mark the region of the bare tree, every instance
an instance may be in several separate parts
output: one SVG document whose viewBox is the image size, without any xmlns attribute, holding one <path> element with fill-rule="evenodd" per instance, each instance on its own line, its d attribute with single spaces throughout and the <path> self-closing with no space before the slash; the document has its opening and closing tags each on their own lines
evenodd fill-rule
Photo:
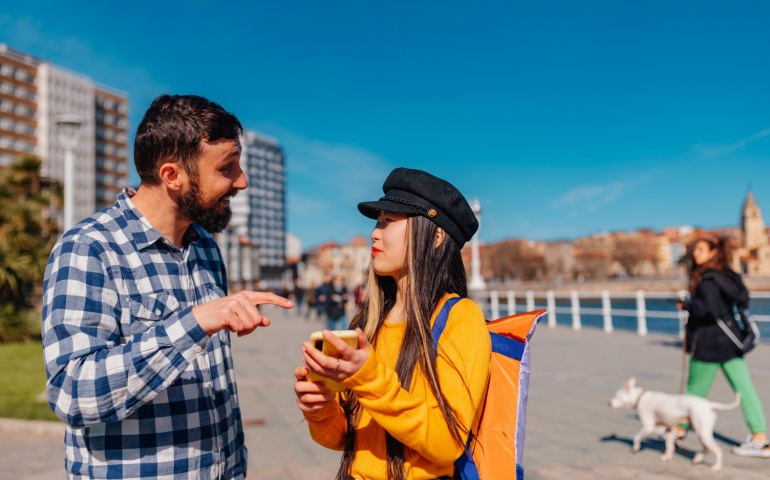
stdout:
<svg viewBox="0 0 770 480">
<path fill-rule="evenodd" d="M 613 259 L 619 263 L 627 275 L 634 276 L 639 265 L 647 257 L 643 243 L 638 237 L 623 237 L 615 240 L 612 253 Z"/>
</svg>

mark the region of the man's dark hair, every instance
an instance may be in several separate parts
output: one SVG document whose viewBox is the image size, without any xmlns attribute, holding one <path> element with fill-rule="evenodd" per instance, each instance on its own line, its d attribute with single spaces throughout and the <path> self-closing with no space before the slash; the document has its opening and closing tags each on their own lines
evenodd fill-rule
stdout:
<svg viewBox="0 0 770 480">
<path fill-rule="evenodd" d="M 196 160 L 199 154 L 202 140 L 211 142 L 221 139 L 236 139 L 243 131 L 242 125 L 233 114 L 225 110 L 218 104 L 196 95 L 162 95 L 153 100 L 137 129 L 134 147 L 134 160 L 137 171 L 143 184 L 152 185 L 160 185 L 158 170 L 161 164 L 169 161 L 179 163 L 190 176 L 197 177 L 198 170 Z"/>
</svg>

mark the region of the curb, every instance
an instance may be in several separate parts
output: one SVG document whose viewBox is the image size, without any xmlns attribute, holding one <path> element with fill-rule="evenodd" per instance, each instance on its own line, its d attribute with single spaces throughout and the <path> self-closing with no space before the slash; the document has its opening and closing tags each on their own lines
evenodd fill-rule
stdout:
<svg viewBox="0 0 770 480">
<path fill-rule="evenodd" d="M 65 431 L 65 426 L 62 422 L 50 421 L 27 420 L 6 418 L 0 418 L 0 434 L 15 434 L 36 436 L 40 437 L 63 438 Z"/>
</svg>

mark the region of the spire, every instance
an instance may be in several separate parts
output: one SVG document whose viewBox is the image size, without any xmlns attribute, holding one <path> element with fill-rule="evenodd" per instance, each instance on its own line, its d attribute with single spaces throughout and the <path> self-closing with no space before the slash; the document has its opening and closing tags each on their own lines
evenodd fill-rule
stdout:
<svg viewBox="0 0 770 480">
<path fill-rule="evenodd" d="M 744 215 L 746 214 L 749 209 L 757 209 L 758 207 L 752 192 L 753 191 L 749 190 L 746 195 L 742 211 Z"/>
</svg>

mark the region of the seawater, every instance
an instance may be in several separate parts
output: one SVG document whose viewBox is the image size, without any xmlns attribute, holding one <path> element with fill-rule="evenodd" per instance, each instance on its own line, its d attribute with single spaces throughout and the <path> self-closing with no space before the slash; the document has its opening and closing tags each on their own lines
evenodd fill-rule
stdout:
<svg viewBox="0 0 770 480">
<path fill-rule="evenodd" d="M 675 318 L 658 318 L 651 316 L 651 312 L 666 312 L 677 313 L 674 301 L 659 299 L 646 299 L 647 323 L 647 331 L 651 332 L 674 335 L 679 335 L 679 320 Z M 628 310 L 632 312 L 627 314 L 612 313 L 612 325 L 615 330 L 637 331 L 636 299 L 611 299 L 612 310 Z M 583 328 L 591 328 L 604 329 L 604 321 L 602 314 L 592 314 L 584 313 L 583 309 L 602 309 L 602 303 L 600 299 L 586 299 L 580 298 L 581 314 L 581 324 Z M 558 326 L 571 327 L 572 323 L 571 305 L 569 299 L 557 299 L 555 303 L 557 308 L 556 321 Z M 752 299 L 750 306 L 750 313 L 760 315 L 770 315 L 770 299 Z M 760 338 L 763 343 L 770 343 L 770 322 L 764 321 L 757 322 L 760 332 Z M 501 317 L 509 315 L 505 301 L 501 299 L 499 311 Z M 516 314 L 528 310 L 525 303 L 516 303 Z M 535 302 L 535 309 L 547 308 L 545 304 L 542 300 Z M 486 317 L 490 318 L 491 312 L 488 305 L 484 308 Z"/>
</svg>

